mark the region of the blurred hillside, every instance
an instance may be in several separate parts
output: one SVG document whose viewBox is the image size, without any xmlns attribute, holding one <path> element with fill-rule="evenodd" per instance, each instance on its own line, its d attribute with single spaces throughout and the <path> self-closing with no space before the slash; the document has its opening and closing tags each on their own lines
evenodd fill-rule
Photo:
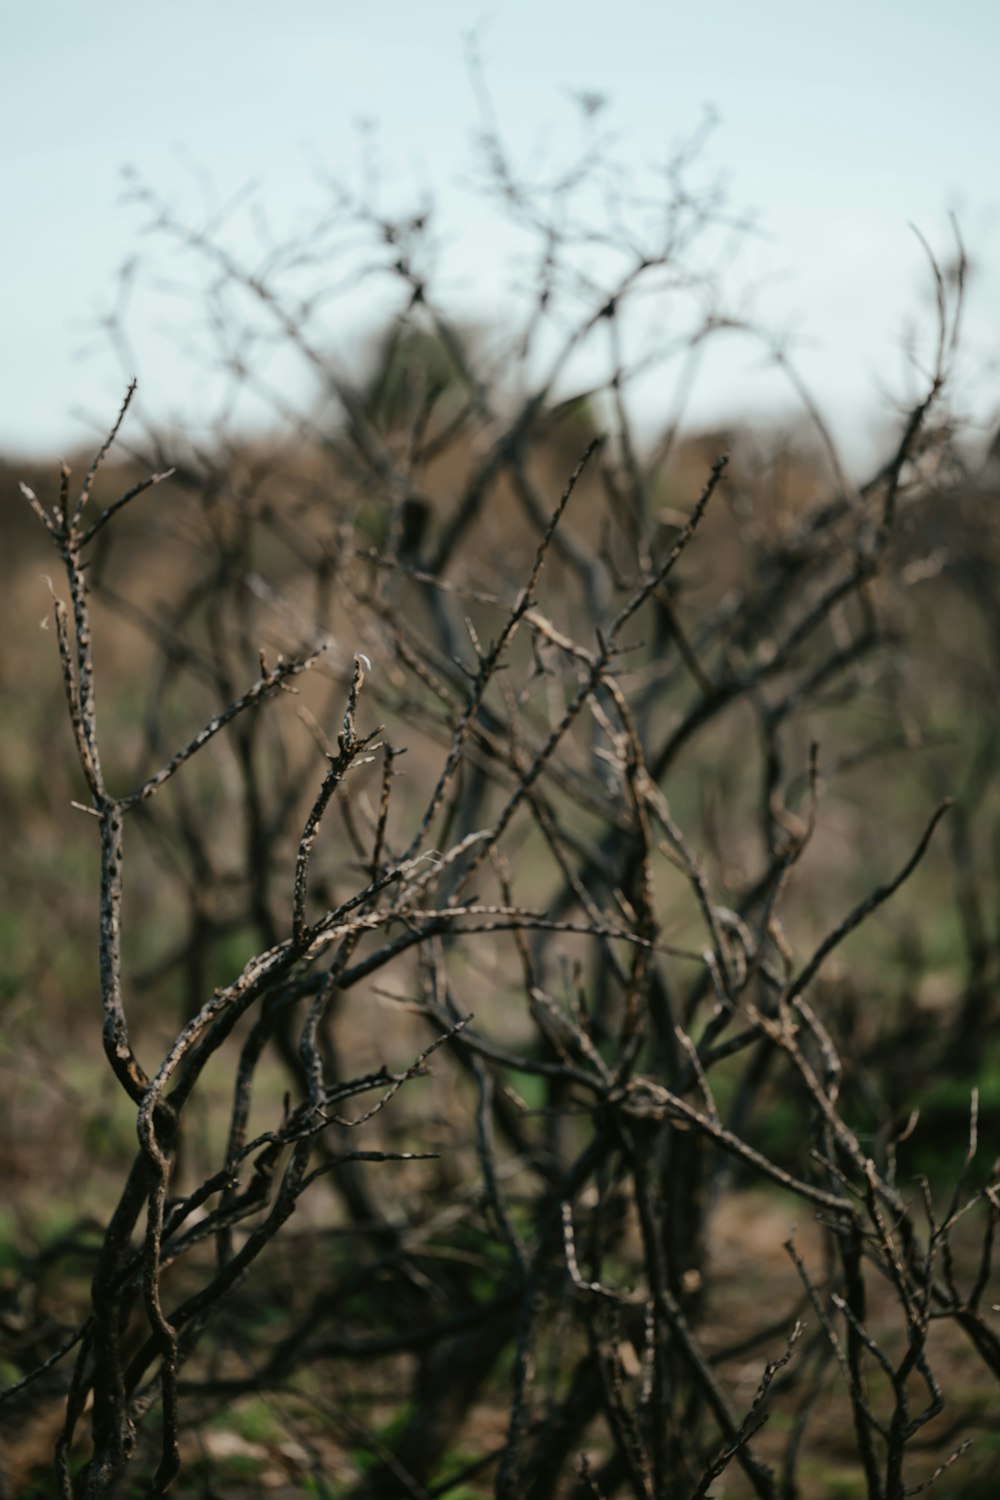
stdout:
<svg viewBox="0 0 1000 1500">
<path fill-rule="evenodd" d="M 904 909 L 888 913 L 851 959 L 850 978 L 835 963 L 827 977 L 862 1031 L 864 1051 L 877 1055 L 882 1024 L 907 1007 L 928 1047 L 909 1050 L 896 1085 L 902 1100 L 932 1087 L 943 1047 L 963 1057 L 968 1076 L 997 1051 L 993 1028 L 971 1020 L 996 973 L 994 830 L 999 830 L 995 762 L 998 674 L 994 591 L 996 475 L 987 462 L 971 465 L 940 431 L 933 435 L 934 458 L 901 522 L 893 567 L 902 586 L 879 600 L 886 613 L 878 646 L 851 670 L 849 687 L 819 693 L 786 746 L 787 764 L 803 773 L 810 739 L 819 743 L 825 794 L 811 859 L 788 896 L 805 944 L 895 865 L 926 805 L 944 794 L 958 798 L 951 833 L 930 854 Z M 483 460 L 478 441 L 458 440 L 423 466 L 415 493 L 385 493 L 373 476 L 359 475 L 349 451 L 308 446 L 296 438 L 228 446 L 144 496 L 104 534 L 91 562 L 98 677 L 109 760 L 124 786 L 160 747 L 216 710 L 227 686 L 187 676 L 212 625 L 211 590 L 220 570 L 252 626 L 236 658 L 249 672 L 256 649 L 288 653 L 318 639 L 328 646 L 321 672 L 302 688 L 302 710 L 320 715 L 330 684 L 344 684 L 356 649 L 384 669 L 386 644 L 339 599 L 336 578 L 345 557 L 384 553 L 394 526 L 397 562 L 388 576 L 387 608 L 421 630 L 440 628 L 441 619 L 417 578 L 461 519 L 461 495 Z M 11 1027 L 8 1156 L 24 1155 L 26 1179 L 49 1101 L 39 1097 L 25 1129 L 19 1049 L 71 1033 L 86 1047 L 94 988 L 93 840 L 86 819 L 70 805 L 85 793 L 73 762 L 52 627 L 49 586 L 61 587 L 50 543 L 17 488 L 24 482 L 47 504 L 59 493 L 58 464 L 0 468 L 5 524 L 4 632 L 18 646 L 3 655 L 4 734 L 0 803 L 8 835 L 2 875 L 7 928 L 3 981 Z M 676 587 L 673 609 L 697 616 L 708 600 L 735 601 L 764 556 L 796 558 L 805 521 L 830 501 L 830 466 L 804 428 L 795 435 L 733 431 L 677 437 L 648 497 L 654 549 L 670 542 L 715 455 L 732 453 L 721 502 L 706 518 L 700 546 Z M 459 608 L 487 640 L 498 602 L 514 597 L 535 545 L 537 526 L 597 425 L 585 404 L 540 414 L 525 468 L 499 475 L 447 574 Z M 760 835 L 745 772 L 763 705 L 736 700 L 699 730 L 695 755 L 664 783 L 677 817 L 689 828 L 718 879 L 736 893 L 750 876 Z M 618 512 L 610 469 L 585 476 L 548 581 L 553 619 L 585 637 L 593 598 L 635 567 L 633 519 Z M 161 851 L 142 854 L 128 891 L 133 910 L 129 970 L 150 1014 L 197 1002 L 184 991 L 206 977 L 177 972 L 189 902 L 170 886 Z M 414 393 L 443 383 L 435 344 L 408 345 L 404 366 L 377 368 L 365 396 L 374 430 L 404 434 L 416 417 Z M 422 747 L 392 707 L 391 674 L 383 684 L 389 738 L 409 742 L 408 782 L 431 776 L 434 737 Z M 135 483 L 144 466 L 118 462 L 103 472 L 105 499 Z M 218 914 L 220 959 L 233 952 L 229 918 Z M 692 915 L 683 908 L 670 919 L 680 936 Z M 936 1027 L 958 1005 L 945 1039 Z M 90 460 L 80 454 L 69 466 L 79 475 Z M 756 651 L 770 649 L 763 619 Z"/>
</svg>

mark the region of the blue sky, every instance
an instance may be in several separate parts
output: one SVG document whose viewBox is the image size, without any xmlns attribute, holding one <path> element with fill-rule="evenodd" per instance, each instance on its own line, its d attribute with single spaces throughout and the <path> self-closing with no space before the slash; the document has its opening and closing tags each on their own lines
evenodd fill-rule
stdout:
<svg viewBox="0 0 1000 1500">
<path fill-rule="evenodd" d="M 846 442 L 860 447 L 888 410 L 885 393 L 907 390 L 901 336 L 908 319 L 929 320 L 926 264 L 911 223 L 946 257 L 950 248 L 948 211 L 956 211 L 977 271 L 970 291 L 969 368 L 984 422 L 1000 411 L 997 353 L 1000 349 L 1000 5 L 964 0 L 945 7 L 922 0 L 843 0 L 834 7 L 770 0 L 713 0 L 713 4 L 511 0 L 491 10 L 450 0 L 346 6 L 331 0 L 177 0 L 162 8 L 110 0 L 42 0 L 7 11 L 0 69 L 4 151 L 0 169 L 8 220 L 1 242 L 4 345 L 0 376 L 0 451 L 52 455 L 88 438 L 118 402 L 123 374 L 96 327 L 113 296 L 117 268 L 144 240 L 142 212 L 123 201 L 121 169 L 130 164 L 182 212 L 197 211 L 205 175 L 224 199 L 253 177 L 260 200 L 280 223 L 305 222 L 318 205 L 315 168 L 357 174 L 359 118 L 378 121 L 381 156 L 398 183 L 435 192 L 469 244 L 462 294 L 468 307 L 496 310 L 489 210 L 458 187 L 469 170 L 477 111 L 465 61 L 465 34 L 475 25 L 497 113 L 513 155 L 527 159 L 540 135 L 571 142 L 579 121 L 568 96 L 583 89 L 605 93 L 620 154 L 640 165 L 658 160 L 713 105 L 719 117 L 707 157 L 729 179 L 733 204 L 756 214 L 753 266 L 770 274 L 757 311 L 773 326 L 801 337 L 800 366 Z M 132 358 L 148 408 L 184 415 L 192 377 L 174 337 L 196 310 L 140 297 L 131 320 Z M 761 370 L 759 352 L 733 347 L 709 369 L 694 403 L 696 420 L 772 408 L 788 398 Z M 169 278 L 174 269 L 160 247 L 158 271 Z"/>
</svg>

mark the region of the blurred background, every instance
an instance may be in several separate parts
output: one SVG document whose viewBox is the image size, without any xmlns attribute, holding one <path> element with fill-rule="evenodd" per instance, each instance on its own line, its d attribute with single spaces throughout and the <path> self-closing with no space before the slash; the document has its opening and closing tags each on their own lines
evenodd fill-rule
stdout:
<svg viewBox="0 0 1000 1500">
<path fill-rule="evenodd" d="M 1000 333 L 999 192 L 996 165 L 1000 104 L 994 73 L 1000 40 L 1000 13 L 984 0 L 964 0 L 943 14 L 930 0 L 847 1 L 829 14 L 781 0 L 723 0 L 709 8 L 629 0 L 612 7 L 590 0 L 566 7 L 515 0 L 492 11 L 451 0 L 361 6 L 180 1 L 167 11 L 143 11 L 115 0 L 90 8 L 56 0 L 11 12 L 4 23 L 2 188 L 11 219 L 0 249 L 6 351 L 0 378 L 0 451 L 35 456 L 67 451 L 103 428 L 126 374 L 139 377 L 141 402 L 158 420 L 203 421 L 220 388 L 198 355 L 200 309 L 182 250 L 148 239 L 155 213 L 136 194 L 137 178 L 189 223 L 227 224 L 234 249 L 247 256 L 313 222 L 330 177 L 371 188 L 377 172 L 381 199 L 436 200 L 441 280 L 454 311 L 473 321 L 494 319 L 518 290 L 517 237 L 475 185 L 480 166 L 477 140 L 493 112 L 511 158 L 526 176 L 540 178 L 596 136 L 614 136 L 620 157 L 639 169 L 660 167 L 683 141 L 702 133 L 701 178 L 725 185 L 732 218 L 753 227 L 717 252 L 732 304 L 764 325 L 789 349 L 840 439 L 858 463 L 871 456 L 882 421 L 911 376 L 903 346 L 927 292 L 924 255 L 911 224 L 941 251 L 954 212 L 971 256 L 966 352 L 970 405 L 989 424 L 996 405 L 984 382 Z M 704 426 L 787 410 L 795 399 L 754 343 L 719 340 L 691 394 L 690 419 Z M 327 330 L 344 355 L 383 321 L 391 305 L 383 283 L 362 280 Z M 662 390 L 652 380 L 637 398 L 649 426 L 661 420 Z M 121 315 L 128 295 L 128 347 L 108 339 L 107 318 Z M 240 194 L 257 203 L 257 215 L 231 213 Z M 305 395 L 307 373 L 288 370 L 283 377 Z"/>
<path fill-rule="evenodd" d="M 543 746 L 574 693 L 579 660 L 540 635 L 496 675 L 440 826 L 420 820 L 486 644 L 497 638 L 567 477 L 597 435 L 608 439 L 582 478 L 544 569 L 542 603 L 583 652 L 669 552 L 722 449 L 731 467 L 669 589 L 648 600 L 617 666 L 658 783 L 733 929 L 757 919 L 784 846 L 810 820 L 810 744 L 821 747 L 813 840 L 781 899 L 786 941 L 801 960 L 911 854 L 935 804 L 957 799 L 912 882 L 823 965 L 813 996 L 848 1064 L 844 1114 L 888 1171 L 925 1172 L 946 1199 L 968 1142 L 971 1088 L 979 1087 L 983 1149 L 972 1180 L 986 1182 L 1000 1123 L 1000 671 L 997 604 L 1000 369 L 999 10 L 985 3 L 761 4 L 466 4 L 177 3 L 165 9 L 54 0 L 7 16 L 2 50 L 4 359 L 0 368 L 0 504 L 4 509 L 0 748 L 0 1168 L 9 1192 L 0 1210 L 0 1377 L 14 1381 L 49 1354 L 86 1306 L 97 1234 L 135 1152 L 135 1112 L 105 1065 L 97 1027 L 98 847 L 67 719 L 49 590 L 66 595 L 60 560 L 17 485 L 55 506 L 63 456 L 80 482 L 133 377 L 138 389 L 86 516 L 153 471 L 175 473 L 96 535 L 87 558 L 103 756 L 116 793 L 139 785 L 273 660 L 326 648 L 302 689 L 215 740 L 130 823 L 123 967 L 132 1035 L 144 1057 L 159 1057 L 183 1021 L 287 929 L 289 872 L 359 650 L 372 662 L 361 724 L 406 749 L 386 847 L 458 838 L 492 818 L 522 746 Z M 717 1354 L 796 1287 L 781 1247 L 793 1211 L 777 1194 L 695 1152 L 675 1265 L 716 1277 L 704 1327 Z M 606 710 L 599 702 L 566 743 L 549 788 L 569 851 L 550 869 L 537 830 L 514 825 L 510 851 L 518 893 L 542 910 L 566 911 L 569 868 L 605 908 L 628 911 L 631 825 L 620 804 Z M 431 1087 L 406 1093 L 375 1143 L 441 1147 L 440 1177 L 400 1172 L 381 1209 L 423 1234 L 430 1206 L 459 1204 L 457 1265 L 490 1271 L 494 1231 L 459 1199 L 476 1174 L 467 1078 L 442 1060 Z M 331 1066 L 406 1068 L 430 1034 L 405 957 L 387 989 L 363 977 L 336 1011 Z M 203 1387 L 211 1420 L 184 1459 L 206 1495 L 227 1455 L 246 1464 L 248 1495 L 275 1473 L 288 1496 L 305 1493 L 269 1409 Z M 726 1123 L 781 1164 L 810 1147 L 809 1100 L 766 1059 L 713 1073 Z M 313 1224 L 345 1236 L 330 1266 L 356 1258 L 345 1225 L 376 1222 L 369 1200 L 333 1185 L 287 1259 L 278 1254 L 208 1352 L 230 1360 L 255 1306 L 281 1331 L 292 1307 L 309 1329 L 301 1259 Z M 996 1495 L 995 1388 L 952 1332 L 934 1357 L 957 1406 L 928 1439 L 928 1466 L 971 1431 L 978 1447 L 949 1498 Z M 370 1455 L 427 1426 L 390 1359 L 362 1431 L 295 1411 L 342 1495 L 365 1496 Z M 452 984 L 506 1048 L 548 1046 L 524 1003 L 522 955 L 500 941 L 453 949 Z M 316 849 L 314 899 L 330 908 L 356 888 L 380 791 L 374 769 Z M 65 1390 L 60 1366 L 23 1423 L 12 1407 L 8 1493 L 46 1495 Z M 564 1150 L 561 1100 L 499 1062 L 497 1096 L 523 1160 Z M 224 1052 L 188 1117 L 181 1180 L 199 1182 L 223 1160 L 234 1060 Z M 818 1405 L 820 1466 L 797 1494 L 862 1494 L 844 1407 Z M 578 959 L 586 1003 L 614 1018 L 619 989 L 586 947 L 550 934 L 531 953 L 555 991 Z M 662 848 L 660 930 L 691 952 L 704 944 L 703 913 Z M 269 1129 L 300 1080 L 294 1043 L 264 1056 L 254 1108 Z M 471 1452 L 497 1443 L 507 1390 L 484 1375 Z M 394 1302 L 351 1309 L 359 1339 L 402 1315 Z M 664 964 L 701 1028 L 713 995 Z M 740 1342 L 725 1369 L 739 1395 L 749 1368 Z M 871 1326 L 902 1338 L 884 1296 Z M 809 1402 L 838 1387 L 820 1362 Z M 505 899 L 498 865 L 483 898 Z M 957 1254 L 971 1282 L 978 1244 Z"/>
</svg>

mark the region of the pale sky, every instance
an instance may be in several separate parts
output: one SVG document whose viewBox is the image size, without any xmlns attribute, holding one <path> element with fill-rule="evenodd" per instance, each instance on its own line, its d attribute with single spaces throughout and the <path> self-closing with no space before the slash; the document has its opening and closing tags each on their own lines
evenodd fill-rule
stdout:
<svg viewBox="0 0 1000 1500">
<path fill-rule="evenodd" d="M 454 0 L 385 0 L 351 7 L 332 0 L 177 0 L 160 7 L 108 0 L 41 0 L 6 10 L 0 52 L 0 94 L 4 148 L 0 170 L 8 223 L 0 244 L 3 291 L 0 452 L 51 456 L 87 440 L 117 406 L 124 376 L 95 325 L 113 299 L 117 269 L 132 252 L 151 249 L 142 212 L 122 201 L 122 168 L 130 164 L 180 212 L 197 218 L 206 177 L 223 200 L 254 178 L 259 201 L 280 225 L 307 222 L 323 204 L 314 182 L 317 166 L 358 180 L 360 118 L 378 122 L 381 157 L 397 184 L 435 193 L 455 234 L 463 308 L 496 314 L 498 267 L 489 263 L 495 237 L 488 207 L 460 189 L 469 174 L 477 112 L 465 58 L 465 35 L 475 26 L 497 114 L 511 153 L 527 161 L 539 138 L 572 144 L 580 128 L 571 93 L 598 90 L 611 101 L 601 119 L 618 134 L 618 153 L 641 166 L 654 163 L 713 106 L 719 116 L 706 161 L 729 180 L 733 207 L 752 210 L 759 226 L 752 264 L 771 276 L 757 313 L 803 341 L 799 364 L 847 447 L 862 448 L 908 380 L 901 342 L 907 321 L 930 322 L 926 261 L 911 224 L 947 259 L 951 249 L 949 212 L 955 211 L 976 271 L 970 287 L 967 394 L 985 423 L 1000 415 L 1000 7 L 992 0 L 842 0 L 834 7 L 789 0 L 716 0 L 696 6 L 646 0 L 505 0 L 492 10 Z M 197 309 L 162 296 L 137 297 L 130 325 L 132 357 L 147 409 L 184 417 L 193 374 L 177 344 Z M 734 344 L 708 370 L 691 408 L 694 420 L 709 421 L 790 404 L 784 387 L 762 372 L 759 352 Z M 156 250 L 159 273 L 173 279 L 170 254 Z M 358 327 L 378 310 L 359 304 Z"/>
</svg>

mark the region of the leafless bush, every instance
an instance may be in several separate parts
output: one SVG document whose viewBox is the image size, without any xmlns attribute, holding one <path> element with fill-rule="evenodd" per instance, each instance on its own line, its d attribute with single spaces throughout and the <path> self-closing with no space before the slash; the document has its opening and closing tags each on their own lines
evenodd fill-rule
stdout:
<svg viewBox="0 0 1000 1500">
<path fill-rule="evenodd" d="M 299 1473 L 318 1495 L 701 1496 L 812 1494 L 832 1411 L 848 1427 L 857 1493 L 889 1500 L 917 1492 L 958 1455 L 1000 1376 L 1000 1345 L 990 1319 L 999 1180 L 978 1167 L 978 1096 L 946 1184 L 902 1173 L 919 1073 L 992 1033 L 995 950 L 975 878 L 960 891 L 973 962 L 928 1041 L 915 1009 L 878 990 L 878 964 L 828 978 L 834 953 L 860 929 L 884 943 L 877 913 L 917 869 L 951 803 L 928 803 L 907 834 L 873 805 L 848 876 L 821 817 L 826 797 L 860 761 L 912 752 L 930 726 L 905 717 L 907 598 L 960 465 L 943 397 L 959 320 L 937 268 L 939 332 L 926 385 L 871 480 L 855 486 L 814 410 L 821 461 L 786 462 L 791 481 L 766 493 L 747 442 L 708 457 L 692 488 L 695 447 L 677 434 L 644 448 L 630 412 L 632 309 L 649 283 L 699 309 L 674 343 L 683 388 L 704 339 L 733 323 L 696 265 L 702 236 L 727 228 L 723 205 L 685 189 L 686 160 L 673 166 L 666 208 L 625 194 L 599 148 L 543 192 L 522 187 L 490 133 L 486 160 L 511 213 L 543 246 L 523 323 L 491 361 L 437 306 L 426 261 L 431 215 L 382 218 L 341 195 L 315 243 L 281 248 L 249 271 L 212 235 L 157 221 L 212 266 L 217 304 L 258 305 L 319 375 L 325 404 L 260 446 L 223 425 L 197 450 L 148 429 L 136 446 L 153 470 L 95 515 L 97 485 L 134 390 L 81 484 L 30 502 L 65 567 L 51 606 L 76 754 L 100 848 L 100 980 L 105 1058 L 135 1116 L 138 1144 L 93 1256 L 90 1312 L 59 1330 L 3 1397 L 17 1412 L 44 1386 L 66 1400 L 54 1456 L 62 1495 L 164 1494 L 213 1414 L 249 1395 L 265 1395 L 292 1440 Z M 323 308 L 282 291 L 285 271 L 327 265 L 330 234 L 369 230 L 405 302 L 373 377 L 351 381 L 322 344 Z M 144 636 L 148 706 L 120 739 L 99 728 L 92 615 L 99 606 Z M 716 1229 L 727 1208 L 744 1213 L 757 1185 L 788 1209 L 785 1269 L 769 1261 L 764 1302 L 720 1265 Z M 572 401 L 561 383 L 580 351 L 600 337 L 611 355 L 603 375 Z M 129 954 L 125 873 L 135 868 L 156 951 Z M 154 523 L 165 578 L 147 572 L 150 542 L 123 511 L 166 480 Z M 962 1337 L 975 1396 L 949 1406 L 937 1368 Z M 576 193 L 607 191 L 606 236 L 577 220 Z M 850 717 L 877 699 L 892 730 L 865 741 Z M 219 321 L 238 383 L 253 369 L 229 316 Z M 968 869 L 969 801 L 959 801 L 955 869 Z M 856 894 L 856 859 L 876 869 Z"/>
</svg>

